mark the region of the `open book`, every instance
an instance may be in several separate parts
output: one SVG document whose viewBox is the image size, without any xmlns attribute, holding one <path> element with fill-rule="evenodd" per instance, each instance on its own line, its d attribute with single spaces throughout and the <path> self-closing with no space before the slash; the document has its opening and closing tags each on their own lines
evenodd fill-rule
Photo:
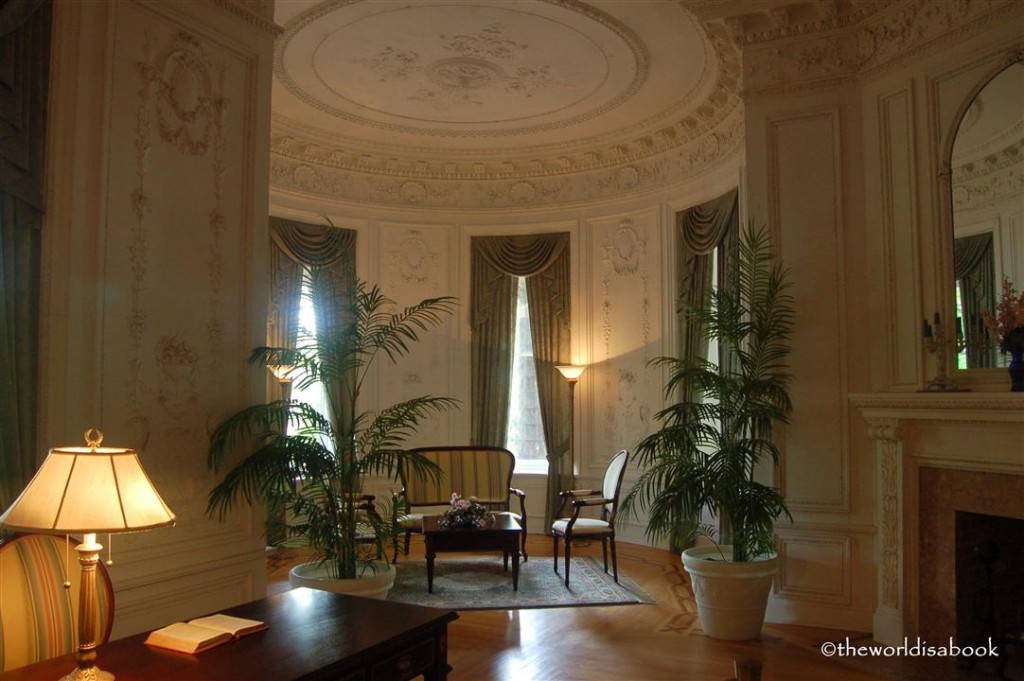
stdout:
<svg viewBox="0 0 1024 681">
<path fill-rule="evenodd" d="M 216 614 L 182 622 L 177 622 L 151 632 L 144 643 L 149 645 L 186 653 L 195 654 L 236 638 L 263 630 L 267 628 L 264 622 L 221 614 Z"/>
</svg>

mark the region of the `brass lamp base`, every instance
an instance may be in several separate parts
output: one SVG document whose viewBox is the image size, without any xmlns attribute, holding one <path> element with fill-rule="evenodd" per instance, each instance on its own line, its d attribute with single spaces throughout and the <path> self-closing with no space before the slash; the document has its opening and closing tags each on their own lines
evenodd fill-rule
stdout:
<svg viewBox="0 0 1024 681">
<path fill-rule="evenodd" d="M 115 678 L 113 674 L 102 670 L 95 666 L 83 668 L 79 667 L 67 675 L 61 678 L 59 681 L 111 681 Z"/>
</svg>

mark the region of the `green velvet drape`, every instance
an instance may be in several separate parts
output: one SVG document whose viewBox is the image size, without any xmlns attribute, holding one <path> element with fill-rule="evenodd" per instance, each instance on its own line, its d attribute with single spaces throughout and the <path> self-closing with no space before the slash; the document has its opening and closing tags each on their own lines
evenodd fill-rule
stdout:
<svg viewBox="0 0 1024 681">
<path fill-rule="evenodd" d="M 990 367 L 995 366 L 995 345 L 989 345 L 981 313 L 995 310 L 998 294 L 995 279 L 993 233 L 987 232 L 971 236 L 959 237 L 954 240 L 954 276 L 959 285 L 963 317 L 961 321 L 964 334 L 967 341 L 967 368 Z"/>
<path fill-rule="evenodd" d="M 549 465 L 546 512 L 547 523 L 557 506 L 553 499 L 562 488 L 568 452 L 570 418 L 566 383 L 554 366 L 571 363 L 570 320 L 569 234 L 559 233 L 542 235 L 473 238 L 471 243 L 472 293 L 472 437 L 475 444 L 504 446 L 508 419 L 515 306 L 515 277 L 526 277 L 540 405 Z"/>
<path fill-rule="evenodd" d="M 279 347 L 293 347 L 297 337 L 303 273 L 314 272 L 313 290 L 330 293 L 326 300 L 317 301 L 316 312 L 318 333 L 330 334 L 341 333 L 344 326 L 352 323 L 350 294 L 353 288 L 355 276 L 354 260 L 356 231 L 303 223 L 273 216 L 270 220 L 271 234 L 271 287 L 270 314 L 268 318 L 268 342 Z M 352 372 L 340 373 L 337 381 L 324 383 L 335 426 L 340 433 L 352 426 L 347 421 L 353 397 Z"/>
<path fill-rule="evenodd" d="M 703 331 L 685 312 L 685 304 L 701 305 L 711 290 L 715 249 L 718 249 L 717 263 L 719 270 L 719 281 L 723 280 L 729 253 L 735 248 L 738 234 L 738 191 L 734 189 L 717 198 L 678 213 L 676 222 L 677 238 L 676 256 L 678 277 L 677 284 L 679 357 L 707 357 L 708 347 Z M 725 367 L 729 358 L 720 357 L 720 364 Z M 689 387 L 683 386 L 684 393 Z"/>
<path fill-rule="evenodd" d="M 45 156 L 46 114 L 52 5 L 49 1 L 29 0 L 0 4 L 0 510 L 8 508 L 34 473 L 38 456 L 38 389 L 40 302 L 41 234 L 44 205 L 43 187 Z"/>
</svg>

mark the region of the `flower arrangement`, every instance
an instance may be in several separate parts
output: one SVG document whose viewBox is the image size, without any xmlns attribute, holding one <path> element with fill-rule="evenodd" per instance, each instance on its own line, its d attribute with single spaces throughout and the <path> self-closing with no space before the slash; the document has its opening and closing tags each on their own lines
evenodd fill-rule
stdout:
<svg viewBox="0 0 1024 681">
<path fill-rule="evenodd" d="M 983 312 L 983 317 L 985 325 L 995 338 L 999 345 L 1000 350 L 1005 353 L 1018 354 L 1024 351 L 1024 291 L 1018 294 L 1008 279 L 1004 279 L 1002 286 L 1002 293 L 997 305 L 995 315 L 987 311 Z"/>
<path fill-rule="evenodd" d="M 439 527 L 448 528 L 477 527 L 481 528 L 489 526 L 493 521 L 493 515 L 490 509 L 479 503 L 474 495 L 465 500 L 457 493 L 453 493 L 450 502 L 451 508 L 443 513 L 438 522 Z"/>
</svg>

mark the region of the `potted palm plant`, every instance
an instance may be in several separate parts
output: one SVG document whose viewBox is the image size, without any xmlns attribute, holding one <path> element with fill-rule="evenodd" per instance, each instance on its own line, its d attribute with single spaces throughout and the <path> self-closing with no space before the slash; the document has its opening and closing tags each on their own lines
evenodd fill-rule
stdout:
<svg viewBox="0 0 1024 681">
<path fill-rule="evenodd" d="M 315 333 L 301 335 L 296 347 L 256 347 L 249 362 L 270 367 L 286 367 L 297 393 L 319 383 L 327 398 L 326 414 L 306 402 L 290 397 L 248 407 L 227 418 L 212 434 L 207 463 L 215 472 L 233 463 L 209 494 L 207 513 L 221 518 L 240 502 L 258 502 L 279 512 L 286 544 L 305 545 L 313 554 L 312 561 L 292 569 L 291 583 L 366 595 L 384 596 L 394 580 L 394 567 L 387 563 L 384 548 L 394 531 L 390 513 L 376 513 L 371 498 L 362 495 L 362 482 L 367 475 L 394 475 L 400 460 L 408 458 L 419 475 L 438 475 L 435 465 L 401 447 L 424 418 L 454 408 L 455 399 L 428 395 L 406 400 L 374 413 L 359 410 L 360 391 L 376 359 L 383 358 L 393 364 L 406 356 L 421 334 L 438 327 L 456 306 L 452 297 L 432 297 L 393 313 L 394 304 L 380 290 L 352 276 L 341 278 L 324 268 L 313 268 L 304 275 L 303 291 L 318 312 Z"/>
<path fill-rule="evenodd" d="M 786 363 L 794 315 L 787 270 L 774 258 L 769 230 L 750 227 L 741 233 L 723 285 L 712 290 L 702 304 L 686 306 L 690 322 L 698 325 L 707 340 L 718 343 L 724 361 L 715 362 L 699 357 L 659 357 L 652 364 L 667 371 L 666 400 L 671 403 L 655 415 L 661 427 L 641 441 L 635 455 L 642 472 L 624 500 L 624 509 L 647 511 L 647 537 L 689 542 L 701 534 L 712 540 L 712 545 L 686 549 L 682 554 L 685 569 L 690 573 L 703 629 L 709 636 L 734 640 L 756 638 L 760 631 L 776 566 L 773 527 L 778 518 L 790 515 L 780 491 L 757 481 L 760 465 L 779 462 L 779 450 L 772 437 L 773 424 L 786 422 L 792 407 L 788 389 L 790 377 Z M 700 520 L 709 513 L 719 518 L 719 532 Z"/>
</svg>

